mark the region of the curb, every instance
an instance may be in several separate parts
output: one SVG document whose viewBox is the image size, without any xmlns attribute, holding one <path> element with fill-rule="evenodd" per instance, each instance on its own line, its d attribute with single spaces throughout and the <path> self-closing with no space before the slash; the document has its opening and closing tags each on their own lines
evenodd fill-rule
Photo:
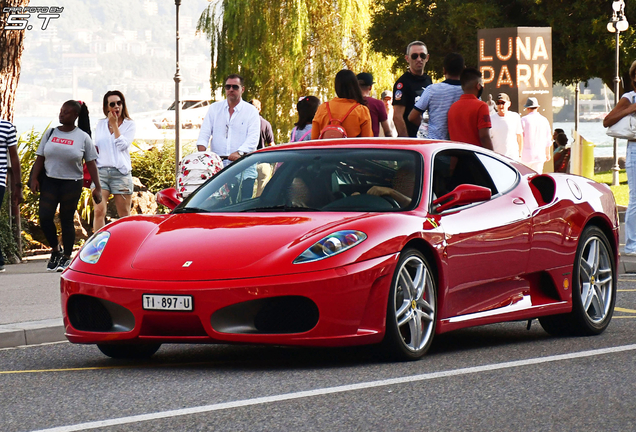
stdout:
<svg viewBox="0 0 636 432">
<path fill-rule="evenodd" d="M 52 319 L 19 323 L 0 325 L 0 348 L 5 348 L 46 343 L 62 341 L 66 340 L 64 327 L 62 318 Z"/>
</svg>

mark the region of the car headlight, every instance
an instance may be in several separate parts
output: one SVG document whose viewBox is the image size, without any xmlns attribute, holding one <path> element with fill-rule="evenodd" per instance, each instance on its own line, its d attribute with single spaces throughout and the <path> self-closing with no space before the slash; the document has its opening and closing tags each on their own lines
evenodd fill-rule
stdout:
<svg viewBox="0 0 636 432">
<path fill-rule="evenodd" d="M 344 230 L 333 233 L 317 242 L 306 250 L 293 261 L 294 264 L 313 262 L 330 257 L 345 251 L 357 245 L 366 239 L 367 235 L 361 231 L 353 230 Z"/>
<path fill-rule="evenodd" d="M 86 263 L 91 264 L 97 263 L 103 252 L 110 236 L 110 232 L 104 231 L 98 233 L 90 238 L 82 248 L 79 255 L 81 260 Z"/>
</svg>

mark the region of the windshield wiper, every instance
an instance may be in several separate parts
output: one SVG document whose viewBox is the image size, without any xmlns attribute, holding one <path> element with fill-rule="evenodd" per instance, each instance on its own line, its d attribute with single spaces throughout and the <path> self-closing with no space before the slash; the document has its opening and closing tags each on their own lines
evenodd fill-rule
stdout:
<svg viewBox="0 0 636 432">
<path fill-rule="evenodd" d="M 182 207 L 184 208 L 179 208 L 174 210 L 173 212 L 174 214 L 183 213 L 207 213 L 210 211 L 195 207 Z"/>
<path fill-rule="evenodd" d="M 275 211 L 292 212 L 315 211 L 321 211 L 320 209 L 308 207 L 299 206 L 277 205 L 275 206 L 268 206 L 251 208 L 240 211 L 243 212 L 259 212 L 261 211 L 266 212 L 270 211 L 274 212 Z"/>
</svg>

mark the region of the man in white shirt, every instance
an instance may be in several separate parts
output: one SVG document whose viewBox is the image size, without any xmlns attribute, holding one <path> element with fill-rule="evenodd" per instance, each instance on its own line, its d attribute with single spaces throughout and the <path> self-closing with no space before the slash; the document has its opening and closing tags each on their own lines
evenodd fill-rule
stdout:
<svg viewBox="0 0 636 432">
<path fill-rule="evenodd" d="M 522 154 L 521 162 L 528 166 L 539 173 L 543 173 L 543 167 L 545 162 L 551 159 L 552 135 L 551 127 L 549 121 L 537 111 L 539 104 L 536 98 L 530 96 L 524 106 L 528 114 L 521 119 L 522 123 L 524 139 L 523 140 L 524 144 Z"/>
<path fill-rule="evenodd" d="M 511 103 L 509 96 L 505 93 L 498 93 L 496 103 L 497 112 L 490 115 L 492 126 L 490 132 L 494 151 L 510 158 L 516 161 L 520 161 L 523 147 L 523 130 L 520 115 L 509 110 Z"/>
<path fill-rule="evenodd" d="M 205 116 L 197 142 L 198 151 L 205 151 L 209 145 L 210 150 L 220 156 L 225 166 L 235 161 L 246 154 L 255 151 L 259 142 L 261 125 L 259 112 L 255 107 L 241 99 L 245 88 L 243 84 L 244 80 L 240 75 L 232 74 L 225 79 L 225 86 L 226 100 L 213 103 Z M 256 168 L 245 170 L 246 178 L 242 179 L 242 199 L 246 199 L 252 196 L 250 192 L 250 182 L 252 189 L 256 178 Z"/>
</svg>

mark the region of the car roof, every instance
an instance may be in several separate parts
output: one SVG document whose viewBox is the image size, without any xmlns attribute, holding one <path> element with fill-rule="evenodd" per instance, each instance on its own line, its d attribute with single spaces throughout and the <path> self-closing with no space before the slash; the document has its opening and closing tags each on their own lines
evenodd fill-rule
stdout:
<svg viewBox="0 0 636 432">
<path fill-rule="evenodd" d="M 289 149 L 348 148 L 364 147 L 369 148 L 393 148 L 414 150 L 429 154 L 443 148 L 462 148 L 470 150 L 476 150 L 481 148 L 473 145 L 450 141 L 431 140 L 408 138 L 388 138 L 367 137 L 363 138 L 348 138 L 317 140 L 290 143 L 278 145 L 260 151 L 290 150 Z"/>
</svg>

